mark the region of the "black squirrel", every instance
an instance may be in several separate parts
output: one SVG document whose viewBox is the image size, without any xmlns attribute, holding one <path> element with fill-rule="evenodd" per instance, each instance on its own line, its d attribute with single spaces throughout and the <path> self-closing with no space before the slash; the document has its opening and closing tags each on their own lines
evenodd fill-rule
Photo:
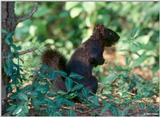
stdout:
<svg viewBox="0 0 160 117">
<path fill-rule="evenodd" d="M 93 33 L 89 39 L 82 44 L 81 45 L 81 46 L 77 48 L 73 54 L 67 64 L 65 61 L 65 58 L 58 52 L 54 50 L 49 50 L 45 51 L 42 57 L 42 63 L 52 67 L 55 69 L 59 70 L 63 70 L 69 74 L 72 72 L 76 73 L 84 77 L 83 79 L 79 80 L 74 78 L 72 80 L 82 84 L 87 88 L 94 93 L 96 93 L 98 86 L 98 82 L 95 76 L 92 75 L 92 71 L 93 67 L 98 66 L 96 65 L 101 65 L 105 62 L 104 61 L 103 55 L 104 47 L 108 47 L 113 45 L 113 44 L 119 40 L 119 35 L 110 29 L 104 27 L 104 25 L 96 25 L 94 29 Z M 64 78 L 60 78 L 62 77 L 58 78 L 57 79 L 54 84 L 59 89 L 65 90 Z"/>
<path fill-rule="evenodd" d="M 104 48 L 112 45 L 116 42 L 117 42 L 119 38 L 118 34 L 113 31 L 110 29 L 106 28 L 102 25 L 96 25 L 94 29 L 93 33 L 90 38 L 79 47 L 77 48 L 71 57 L 68 63 L 67 64 L 67 73 L 74 72 L 85 77 L 85 78 L 80 80 L 76 80 L 76 82 L 82 83 L 84 85 L 94 93 L 96 93 L 98 86 L 98 82 L 95 76 L 92 75 L 92 68 L 98 65 L 102 65 L 104 62 L 103 54 Z M 73 80 L 75 80 L 74 78 Z"/>
</svg>

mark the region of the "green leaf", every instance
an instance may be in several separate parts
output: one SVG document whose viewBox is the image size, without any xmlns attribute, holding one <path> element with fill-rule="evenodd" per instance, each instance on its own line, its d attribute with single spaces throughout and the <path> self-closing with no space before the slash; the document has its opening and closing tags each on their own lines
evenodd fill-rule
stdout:
<svg viewBox="0 0 160 117">
<path fill-rule="evenodd" d="M 13 93 L 10 97 L 12 99 L 16 99 L 18 95 L 18 92 Z"/>
<path fill-rule="evenodd" d="M 84 86 L 82 84 L 79 84 L 75 85 L 72 89 L 72 91 L 74 91 L 82 89 Z"/>
<path fill-rule="evenodd" d="M 28 105 L 26 103 L 23 108 L 23 112 L 25 116 L 29 111 Z"/>
<path fill-rule="evenodd" d="M 22 113 L 23 106 L 21 105 L 17 107 L 13 113 L 13 115 L 18 115 L 21 111 Z"/>
<path fill-rule="evenodd" d="M 135 43 L 133 42 L 130 47 L 130 51 L 134 53 L 137 52 L 137 51 L 142 49 L 142 47 L 140 43 Z"/>
<path fill-rule="evenodd" d="M 47 96 L 52 97 L 57 95 L 57 93 L 55 92 L 47 92 Z"/>
<path fill-rule="evenodd" d="M 145 104 L 144 103 L 140 103 L 138 104 L 141 109 L 144 109 L 145 108 Z"/>
<path fill-rule="evenodd" d="M 126 56 L 125 61 L 126 65 L 129 65 L 131 61 L 131 58 L 128 56 Z M 126 68 L 126 70 L 128 69 L 130 68 Z M 122 69 L 124 68 L 123 66 Z"/>
<path fill-rule="evenodd" d="M 57 92 L 58 95 L 65 95 L 67 93 L 65 91 L 59 90 Z"/>
<path fill-rule="evenodd" d="M 53 71 L 54 72 L 50 72 L 48 76 L 49 79 L 54 80 L 56 78 L 58 78 L 58 75 Z"/>
<path fill-rule="evenodd" d="M 70 14 L 71 18 L 74 18 L 78 16 L 79 14 L 80 16 L 80 12 L 81 13 L 83 9 L 80 7 L 75 7 L 71 9 Z"/>
<path fill-rule="evenodd" d="M 85 11 L 90 14 L 93 12 L 94 12 L 94 11 L 96 7 L 95 3 L 93 2 L 83 2 L 82 5 Z"/>
<path fill-rule="evenodd" d="M 110 111 L 114 114 L 112 115 L 118 116 L 119 114 L 119 110 L 116 106 L 116 105 L 112 103 L 110 107 Z"/>
<path fill-rule="evenodd" d="M 143 44 L 141 45 L 143 49 L 151 51 L 149 50 L 153 50 L 157 47 L 155 46 L 149 41 L 147 44 Z"/>
<path fill-rule="evenodd" d="M 8 33 L 5 39 L 5 42 L 7 45 L 11 45 L 13 42 L 12 36 L 14 35 L 14 32 L 10 32 L 12 33 Z"/>
<path fill-rule="evenodd" d="M 134 40 L 137 36 L 138 38 L 139 33 L 140 35 L 140 30 L 142 30 L 138 27 L 136 27 L 132 30 L 131 35 L 131 36 Z"/>
<path fill-rule="evenodd" d="M 117 71 L 129 71 L 130 70 L 127 66 L 123 66 L 117 65 L 113 68 Z M 127 59 L 126 62 L 130 61 L 128 58 L 128 57 L 125 58 Z M 129 63 L 128 62 L 128 64 L 129 64 Z"/>
<path fill-rule="evenodd" d="M 33 91 L 31 94 L 32 97 L 36 97 L 40 94 L 36 91 Z"/>
<path fill-rule="evenodd" d="M 116 76 L 118 75 L 114 73 L 110 73 L 106 78 L 106 82 L 108 83 L 112 83 L 112 82 L 119 77 Z"/>
<path fill-rule="evenodd" d="M 67 73 L 63 71 L 57 70 L 55 70 L 55 73 L 61 76 L 66 77 L 67 77 Z"/>
<path fill-rule="evenodd" d="M 71 72 L 69 76 L 69 77 L 80 80 L 81 79 L 84 77 L 76 73 L 72 72 Z"/>
<path fill-rule="evenodd" d="M 16 51 L 21 50 L 21 46 L 17 46 L 14 44 L 12 44 L 13 49 Z"/>
<path fill-rule="evenodd" d="M 34 13 L 34 17 L 40 17 L 44 16 L 50 12 L 50 11 L 47 7 L 43 5 L 44 6 L 39 7 L 37 11 Z"/>
<path fill-rule="evenodd" d="M 9 76 L 11 76 L 13 73 L 13 63 L 11 59 L 7 59 L 5 62 L 5 66 L 4 67 L 5 73 Z"/>
<path fill-rule="evenodd" d="M 67 112 L 67 116 L 76 116 L 76 112 L 73 110 L 68 110 Z"/>
<path fill-rule="evenodd" d="M 21 89 L 21 92 L 24 92 L 22 93 L 27 92 L 31 92 L 33 87 L 33 85 L 28 85 Z"/>
<path fill-rule="evenodd" d="M 27 101 L 28 100 L 28 96 L 26 94 L 22 93 L 18 93 L 18 98 L 23 101 Z"/>
<path fill-rule="evenodd" d="M 48 84 L 42 85 L 44 84 L 38 84 L 35 90 L 44 94 L 48 92 L 49 88 L 49 85 Z"/>
<path fill-rule="evenodd" d="M 75 7 L 81 3 L 77 2 L 67 2 L 65 5 L 65 9 L 68 10 L 69 10 Z"/>
<path fill-rule="evenodd" d="M 66 98 L 68 99 L 72 99 L 76 97 L 77 97 L 77 92 L 72 92 L 74 93 L 69 93 L 69 95 L 65 95 Z"/>
<path fill-rule="evenodd" d="M 107 111 L 107 109 L 108 111 L 111 105 L 110 103 L 105 102 L 104 106 L 101 111 L 100 114 L 101 115 Z"/>
<path fill-rule="evenodd" d="M 17 107 L 17 105 L 11 105 L 7 108 L 7 112 L 12 113 Z"/>
<path fill-rule="evenodd" d="M 55 101 L 57 108 L 60 108 L 63 104 L 63 99 L 65 98 L 60 97 L 56 97 Z"/>
<path fill-rule="evenodd" d="M 147 56 L 144 52 L 141 56 L 134 60 L 134 63 L 133 61 L 132 66 L 133 68 L 138 66 L 142 64 L 149 56 Z"/>
<path fill-rule="evenodd" d="M 83 88 L 82 91 L 82 95 L 86 98 L 88 98 L 89 94 L 89 90 L 87 88 Z"/>
<path fill-rule="evenodd" d="M 36 107 L 36 108 L 40 108 L 40 105 L 42 105 L 46 104 L 46 101 L 44 97 L 43 96 L 39 97 L 41 96 L 34 98 L 32 98 L 32 105 Z"/>
<path fill-rule="evenodd" d="M 87 99 L 91 102 L 96 106 L 99 106 L 99 101 L 97 96 L 95 95 L 96 96 L 91 96 Z"/>
<path fill-rule="evenodd" d="M 44 99 L 45 101 L 50 107 L 55 108 L 56 105 L 54 105 L 54 101 L 53 100 L 49 98 L 46 98 Z"/>
<path fill-rule="evenodd" d="M 62 116 L 62 113 L 60 112 L 56 112 L 55 111 L 54 116 Z"/>
<path fill-rule="evenodd" d="M 73 80 L 69 78 L 66 78 L 65 82 L 65 86 L 66 86 L 68 92 L 70 92 L 72 88 L 73 84 Z"/>
<path fill-rule="evenodd" d="M 64 98 L 63 100 L 63 104 L 67 105 L 68 106 L 74 106 L 75 104 L 75 103 L 71 101 Z"/>
</svg>

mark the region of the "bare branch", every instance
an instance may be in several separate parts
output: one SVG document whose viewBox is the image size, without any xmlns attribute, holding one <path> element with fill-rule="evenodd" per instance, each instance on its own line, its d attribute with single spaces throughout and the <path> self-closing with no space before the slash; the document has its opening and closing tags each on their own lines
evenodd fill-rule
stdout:
<svg viewBox="0 0 160 117">
<path fill-rule="evenodd" d="M 19 52 L 19 55 L 21 55 L 32 52 L 36 50 L 36 48 L 32 48 L 24 51 Z"/>
<path fill-rule="evenodd" d="M 18 53 L 19 55 L 23 55 L 34 51 L 38 48 L 32 48 L 27 50 L 19 52 Z M 3 56 L 1 57 L 4 59 L 8 58 L 9 57 Z"/>
<path fill-rule="evenodd" d="M 28 19 L 32 17 L 33 14 L 37 11 L 38 7 L 37 3 L 35 3 L 31 11 L 26 15 L 17 17 L 17 23 L 21 22 Z"/>
</svg>

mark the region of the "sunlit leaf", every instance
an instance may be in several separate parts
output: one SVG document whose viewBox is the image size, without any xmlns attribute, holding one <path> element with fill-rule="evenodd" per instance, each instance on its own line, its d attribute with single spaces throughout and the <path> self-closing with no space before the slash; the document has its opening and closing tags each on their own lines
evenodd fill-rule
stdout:
<svg viewBox="0 0 160 117">
<path fill-rule="evenodd" d="M 138 36 L 140 32 L 140 28 L 139 27 L 135 27 L 132 31 L 131 33 L 131 37 L 134 39 Z"/>
<path fill-rule="evenodd" d="M 23 107 L 24 106 L 20 105 L 14 110 L 13 115 L 16 115 L 20 113 L 21 112 L 22 112 Z"/>
<path fill-rule="evenodd" d="M 148 57 L 148 54 L 147 56 L 144 52 L 141 56 L 134 60 L 133 64 L 132 62 L 132 67 L 136 67 L 142 64 Z"/>
<path fill-rule="evenodd" d="M 114 73 L 110 73 L 106 78 L 106 82 L 108 83 L 112 83 L 116 78 L 117 80 L 117 75 Z"/>
<path fill-rule="evenodd" d="M 65 7 L 66 10 L 70 10 L 70 9 L 75 7 L 79 4 L 81 3 L 78 2 L 66 2 Z"/>
<path fill-rule="evenodd" d="M 85 11 L 90 14 L 94 11 L 96 7 L 94 2 L 83 2 L 82 5 Z"/>
<path fill-rule="evenodd" d="M 76 8 L 71 9 L 70 14 L 71 17 L 74 18 L 78 16 L 82 11 L 82 8 L 74 7 Z"/>
</svg>

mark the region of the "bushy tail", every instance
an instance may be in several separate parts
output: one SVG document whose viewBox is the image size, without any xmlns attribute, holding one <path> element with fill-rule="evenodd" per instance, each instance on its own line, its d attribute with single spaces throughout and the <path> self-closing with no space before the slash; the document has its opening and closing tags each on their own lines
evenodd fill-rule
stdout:
<svg viewBox="0 0 160 117">
<path fill-rule="evenodd" d="M 49 49 L 45 51 L 42 56 L 42 63 L 48 65 L 50 67 L 51 67 L 56 70 L 61 70 L 66 71 L 66 61 L 65 57 L 61 54 L 59 54 L 61 53 L 55 50 Z M 51 89 L 54 91 L 56 91 L 60 89 L 61 90 L 66 91 L 65 85 L 64 78 L 60 76 L 56 76 L 58 77 L 53 80 L 51 80 L 52 84 L 53 84 Z"/>
<path fill-rule="evenodd" d="M 59 70 L 65 70 L 66 66 L 66 60 L 64 56 L 59 52 L 55 50 L 49 49 L 45 51 L 42 56 L 42 63 L 54 68 L 54 69 Z"/>
</svg>

